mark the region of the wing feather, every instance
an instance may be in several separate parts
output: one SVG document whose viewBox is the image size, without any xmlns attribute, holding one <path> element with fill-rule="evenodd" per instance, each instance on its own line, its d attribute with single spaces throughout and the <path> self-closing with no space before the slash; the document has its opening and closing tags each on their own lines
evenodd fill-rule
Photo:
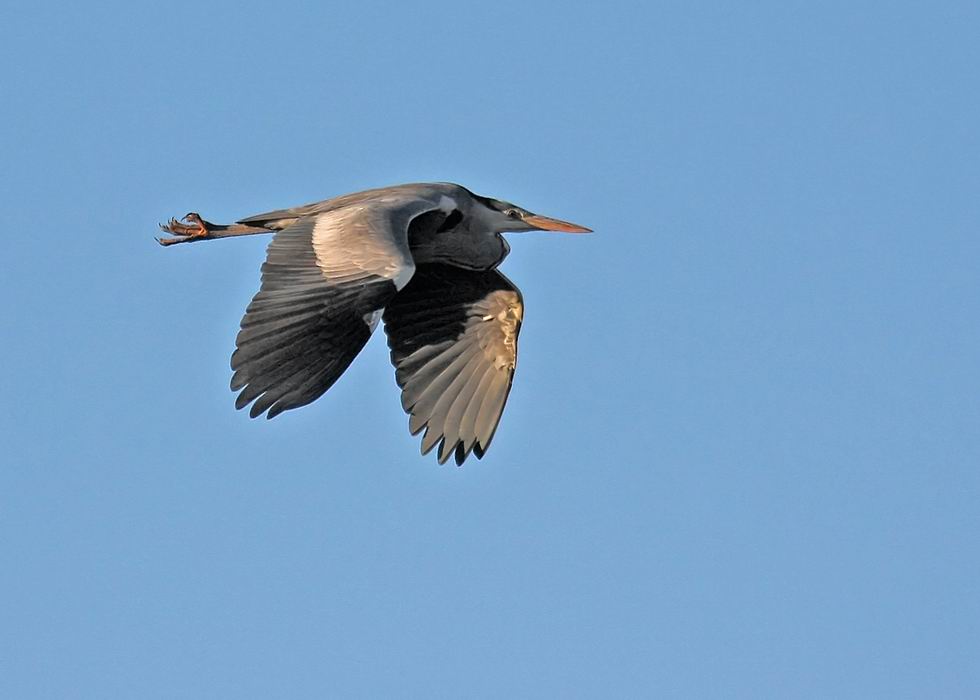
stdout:
<svg viewBox="0 0 980 700">
<path fill-rule="evenodd" d="M 409 280 L 416 269 L 408 245 L 408 229 L 414 217 L 439 208 L 439 201 L 405 190 L 377 195 L 369 199 L 337 201 L 261 215 L 248 220 L 282 219 L 283 225 L 270 244 L 262 271 L 262 284 L 243 317 L 231 363 L 234 372 L 230 386 L 237 392 L 236 408 L 249 406 L 252 418 L 267 412 L 268 417 L 312 402 L 333 385 L 365 345 L 373 330 L 370 320 Z"/>
<path fill-rule="evenodd" d="M 442 464 L 452 455 L 460 465 L 471 452 L 480 457 L 485 453 L 496 430 L 509 393 L 516 364 L 517 339 L 523 314 L 523 303 L 518 289 L 497 271 L 474 271 L 436 264 L 420 266 L 410 283 L 390 301 L 383 316 L 397 382 L 402 390 L 402 406 L 410 415 L 409 428 L 413 435 L 425 429 L 421 445 L 423 454 L 438 446 L 438 459 Z"/>
</svg>

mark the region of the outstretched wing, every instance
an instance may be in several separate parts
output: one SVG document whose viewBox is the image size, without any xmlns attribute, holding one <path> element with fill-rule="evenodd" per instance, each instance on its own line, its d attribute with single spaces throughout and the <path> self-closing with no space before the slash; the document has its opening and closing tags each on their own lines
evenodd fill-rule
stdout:
<svg viewBox="0 0 980 700">
<path fill-rule="evenodd" d="M 475 272 L 444 265 L 426 265 L 419 267 L 409 284 L 394 297 L 384 312 L 384 321 L 397 381 L 402 390 L 402 406 L 410 416 L 410 431 L 414 435 L 426 428 L 422 441 L 423 455 L 439 444 L 438 459 L 443 464 L 452 454 L 460 465 L 472 450 L 481 459 L 489 445 L 500 419 L 511 386 L 516 364 L 517 340 L 523 314 L 523 302 L 519 290 L 496 270 Z"/>
<path fill-rule="evenodd" d="M 239 392 L 235 406 L 240 409 L 254 401 L 249 414 L 254 418 L 268 410 L 268 418 L 314 401 L 335 382 L 366 343 L 380 318 L 382 307 L 410 280 L 415 268 L 408 247 L 408 227 L 414 217 L 438 207 L 430 201 L 402 194 L 376 198 L 360 206 L 348 206 L 300 218 L 277 233 L 269 246 L 266 260 L 262 267 L 262 284 L 243 317 L 231 363 L 234 372 L 230 388 Z"/>
</svg>

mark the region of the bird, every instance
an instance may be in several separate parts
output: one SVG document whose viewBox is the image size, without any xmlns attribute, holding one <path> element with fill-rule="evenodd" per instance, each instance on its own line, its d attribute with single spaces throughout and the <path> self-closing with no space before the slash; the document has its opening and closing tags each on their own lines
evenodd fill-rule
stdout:
<svg viewBox="0 0 980 700">
<path fill-rule="evenodd" d="M 159 226 L 173 237 L 156 238 L 162 246 L 245 235 L 273 233 L 261 271 L 261 285 L 243 315 L 231 360 L 231 390 L 237 392 L 236 409 L 249 408 L 250 417 L 273 416 L 314 402 L 340 378 L 382 320 L 411 435 L 422 433 L 421 454 L 437 448 L 438 463 L 443 464 L 452 456 L 460 466 L 471 453 L 482 460 L 494 436 L 513 382 L 524 306 L 521 290 L 496 269 L 511 249 L 501 233 L 536 231 L 591 233 L 588 227 L 536 214 L 503 200 L 480 196 L 454 183 L 411 183 L 374 189 L 243 218 L 231 225 L 213 224 L 194 212 Z"/>
</svg>

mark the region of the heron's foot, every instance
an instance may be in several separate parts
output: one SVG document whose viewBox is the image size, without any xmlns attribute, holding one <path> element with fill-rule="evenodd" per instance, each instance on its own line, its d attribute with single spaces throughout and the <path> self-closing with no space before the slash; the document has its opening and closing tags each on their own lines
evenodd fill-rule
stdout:
<svg viewBox="0 0 980 700">
<path fill-rule="evenodd" d="M 175 238 L 157 238 L 158 242 L 164 246 L 209 238 L 209 230 L 207 222 L 202 219 L 199 214 L 192 212 L 186 215 L 179 221 L 173 217 L 167 224 L 160 224 L 161 230 L 175 235 Z"/>
</svg>

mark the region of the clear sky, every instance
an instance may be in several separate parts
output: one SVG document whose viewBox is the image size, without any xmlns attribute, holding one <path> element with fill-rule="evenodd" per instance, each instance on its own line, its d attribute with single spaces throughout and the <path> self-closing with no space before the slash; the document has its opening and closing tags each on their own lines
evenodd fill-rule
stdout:
<svg viewBox="0 0 980 700">
<path fill-rule="evenodd" d="M 10 698 L 635 697 L 976 698 L 980 692 L 980 15 L 977 3 L 779 2 L 752 3 L 19 3 L 0 10 L 0 202 L 4 216 L 0 301 L 0 696 Z M 526 307 L 516 382 L 494 443 L 485 460 L 441 467 L 410 437 L 380 332 L 334 389 L 314 404 L 267 422 L 234 410 L 228 363 L 241 315 L 257 286 L 266 240 L 255 238 L 159 248 L 156 223 L 193 210 L 217 222 L 375 186 L 443 179 L 596 229 L 592 236 L 516 234 L 503 270 L 523 291 Z"/>
</svg>

